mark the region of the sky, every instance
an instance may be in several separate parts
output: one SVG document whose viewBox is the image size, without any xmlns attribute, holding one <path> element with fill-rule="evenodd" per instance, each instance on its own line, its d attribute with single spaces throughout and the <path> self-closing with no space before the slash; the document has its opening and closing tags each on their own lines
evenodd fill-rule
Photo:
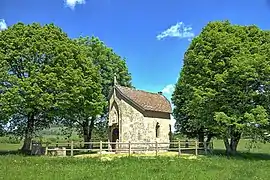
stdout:
<svg viewBox="0 0 270 180">
<path fill-rule="evenodd" d="M 126 59 L 127 65 L 132 77 L 132 83 L 136 88 L 152 92 L 162 91 L 165 96 L 170 99 L 183 64 L 183 56 L 193 38 L 200 34 L 201 30 L 209 21 L 228 20 L 233 24 L 248 25 L 256 25 L 262 29 L 270 29 L 270 0 L 188 0 L 190 1 L 182 0 L 0 0 L 0 29 L 4 29 L 18 22 L 29 23 L 38 22 L 42 24 L 53 23 L 62 28 L 72 39 L 81 36 L 97 36 L 108 46 L 112 48 L 119 55 Z"/>
</svg>

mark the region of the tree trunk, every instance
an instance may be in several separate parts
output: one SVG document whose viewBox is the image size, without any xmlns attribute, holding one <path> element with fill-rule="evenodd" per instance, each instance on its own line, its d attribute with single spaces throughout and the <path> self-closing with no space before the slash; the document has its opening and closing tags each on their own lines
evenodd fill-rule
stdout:
<svg viewBox="0 0 270 180">
<path fill-rule="evenodd" d="M 85 119 L 84 123 L 83 124 L 83 132 L 84 142 L 90 142 L 92 137 L 92 132 L 94 128 L 94 118 L 91 118 L 90 122 L 89 119 Z M 86 144 L 83 146 L 87 149 L 90 149 L 91 147 L 91 145 L 90 144 Z"/>
<path fill-rule="evenodd" d="M 204 139 L 204 132 L 199 132 L 198 137 L 199 143 L 199 147 L 204 147 L 204 143 L 203 145 Z"/>
<path fill-rule="evenodd" d="M 33 136 L 34 128 L 34 116 L 32 115 L 30 115 L 27 120 L 27 125 L 25 130 L 24 139 L 24 143 L 21 149 L 22 152 L 25 153 L 29 154 L 31 150 L 30 147 L 31 149 L 31 144 Z"/>
<path fill-rule="evenodd" d="M 234 133 L 231 137 L 230 142 L 228 138 L 225 138 L 224 141 L 225 146 L 226 150 L 226 154 L 229 156 L 230 155 L 235 155 L 237 152 L 237 148 L 239 141 L 241 137 L 241 133 Z"/>
<path fill-rule="evenodd" d="M 211 140 L 213 136 L 214 137 L 212 134 L 208 134 L 207 137 L 206 141 L 208 144 Z"/>
<path fill-rule="evenodd" d="M 231 150 L 229 140 L 226 138 L 224 138 L 224 143 L 226 150 L 226 154 L 229 155 L 231 154 Z"/>
<path fill-rule="evenodd" d="M 230 144 L 232 155 L 235 155 L 237 151 L 237 147 L 241 137 L 241 134 L 239 133 L 235 133 L 233 137 L 231 139 L 231 144 Z"/>
<path fill-rule="evenodd" d="M 207 148 L 209 148 L 211 144 L 210 143 L 211 139 L 215 136 L 213 134 L 209 134 L 207 135 L 206 144 Z"/>
</svg>

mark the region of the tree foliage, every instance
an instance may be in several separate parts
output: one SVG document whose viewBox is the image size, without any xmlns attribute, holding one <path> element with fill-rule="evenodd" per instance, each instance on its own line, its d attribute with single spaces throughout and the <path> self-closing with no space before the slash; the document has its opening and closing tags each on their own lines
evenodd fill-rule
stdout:
<svg viewBox="0 0 270 180">
<path fill-rule="evenodd" d="M 269 129 L 269 122 L 270 62 L 270 32 L 262 30 L 255 26 L 245 26 L 233 25 L 226 21 L 224 22 L 210 22 L 202 31 L 200 35 L 193 40 L 184 57 L 184 65 L 174 91 L 172 100 L 175 106 L 173 114 L 176 120 L 176 129 L 179 131 L 191 136 L 195 136 L 200 132 L 205 133 L 223 138 L 228 153 L 235 153 L 237 148 L 238 143 L 243 133 L 253 138 L 258 137 L 262 137 Z"/>
<path fill-rule="evenodd" d="M 105 98 L 107 98 L 111 89 L 112 89 L 113 85 L 114 76 L 116 76 L 117 81 L 119 85 L 130 87 L 131 85 L 131 75 L 128 70 L 125 60 L 115 53 L 112 49 L 108 47 L 100 40 L 96 37 L 80 37 L 80 38 L 73 40 L 78 44 L 82 47 L 81 48 L 85 53 L 88 58 L 92 60 L 93 64 L 98 68 L 99 73 L 101 77 L 102 93 Z M 107 135 L 107 129 L 105 125 L 108 111 L 108 106 L 104 106 L 103 111 L 97 116 L 93 116 L 89 119 L 81 120 L 79 128 L 81 130 L 81 134 L 84 136 L 84 140 L 88 142 L 91 140 L 93 130 L 96 128 L 96 132 L 103 132 L 95 137 L 104 137 L 105 132 Z"/>
<path fill-rule="evenodd" d="M 70 39 L 61 29 L 52 24 L 42 26 L 36 23 L 26 25 L 22 23 L 18 23 L 1 32 L 0 33 L 0 103 L 1 107 L 0 114 L 0 119 L 10 123 L 10 127 L 15 131 L 24 135 L 24 143 L 22 150 L 29 150 L 31 140 L 37 130 L 47 127 L 56 117 L 61 118 L 65 118 L 68 116 L 71 120 L 95 116 L 102 111 L 104 104 L 104 99 L 101 93 L 102 88 L 100 83 L 101 79 L 97 69 L 92 62 L 75 42 Z"/>
</svg>

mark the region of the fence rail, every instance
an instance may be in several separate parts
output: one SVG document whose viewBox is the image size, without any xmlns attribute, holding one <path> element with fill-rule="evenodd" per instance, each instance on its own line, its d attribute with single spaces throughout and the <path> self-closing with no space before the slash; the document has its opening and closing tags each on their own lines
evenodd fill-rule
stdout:
<svg viewBox="0 0 270 180">
<path fill-rule="evenodd" d="M 213 148 L 213 142 L 184 141 L 160 142 L 102 142 L 104 141 L 96 142 L 76 142 L 70 141 L 72 142 L 60 143 L 46 143 L 44 151 L 44 155 L 55 154 L 61 154 L 66 157 L 67 152 L 70 156 L 74 156 L 74 152 L 83 151 L 89 151 L 97 153 L 101 155 L 108 153 L 128 153 L 129 156 L 134 153 L 139 153 L 154 152 L 157 157 L 160 152 L 177 152 L 178 156 L 179 156 L 183 153 L 187 152 L 195 154 L 197 156 L 200 150 L 206 154 L 211 153 Z M 34 147 L 32 143 L 32 148 Z"/>
</svg>

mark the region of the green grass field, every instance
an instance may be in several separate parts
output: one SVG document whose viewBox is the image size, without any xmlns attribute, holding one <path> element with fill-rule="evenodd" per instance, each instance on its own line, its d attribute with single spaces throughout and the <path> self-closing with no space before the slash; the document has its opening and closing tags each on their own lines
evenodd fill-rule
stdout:
<svg viewBox="0 0 270 180">
<path fill-rule="evenodd" d="M 0 143 L 0 152 L 3 151 L 14 151 L 18 150 L 21 146 L 21 144 L 17 144 L 5 143 Z"/>
<path fill-rule="evenodd" d="M 243 152 L 238 156 L 233 158 L 229 158 L 224 155 L 200 156 L 188 159 L 184 156 L 179 157 L 129 157 L 113 158 L 104 156 L 100 158 L 52 157 L 36 157 L 17 155 L 0 155 L 0 179 L 10 180 L 17 179 L 23 180 L 40 179 L 79 179 L 77 180 L 86 179 L 100 180 L 113 179 L 143 180 L 154 179 L 173 179 L 192 179 L 197 180 L 236 179 L 262 179 L 268 180 L 270 176 L 269 170 L 270 168 L 270 144 L 259 144 L 258 148 L 252 149 L 248 154 L 247 141 L 241 140 L 238 151 Z M 21 146 L 17 144 L 0 144 L 0 151 L 16 150 Z M 213 143 L 216 150 L 220 153 L 224 150 L 223 142 L 218 140 Z"/>
<path fill-rule="evenodd" d="M 120 179 L 137 180 L 143 179 L 141 180 L 155 179 L 159 180 L 166 179 L 187 179 L 201 180 L 232 179 L 232 180 L 239 179 L 247 180 L 248 179 L 269 179 L 270 161 L 258 160 L 232 159 L 228 159 L 224 157 L 203 157 L 190 160 L 190 159 L 166 157 L 150 158 L 137 157 L 125 158 L 118 158 L 109 161 L 96 158 L 68 158 L 30 157 L 12 156 L 2 156 L 0 162 L 0 179 L 25 179 L 29 180 L 40 179 L 55 179 L 64 180 L 73 179 L 114 180 Z"/>
</svg>

